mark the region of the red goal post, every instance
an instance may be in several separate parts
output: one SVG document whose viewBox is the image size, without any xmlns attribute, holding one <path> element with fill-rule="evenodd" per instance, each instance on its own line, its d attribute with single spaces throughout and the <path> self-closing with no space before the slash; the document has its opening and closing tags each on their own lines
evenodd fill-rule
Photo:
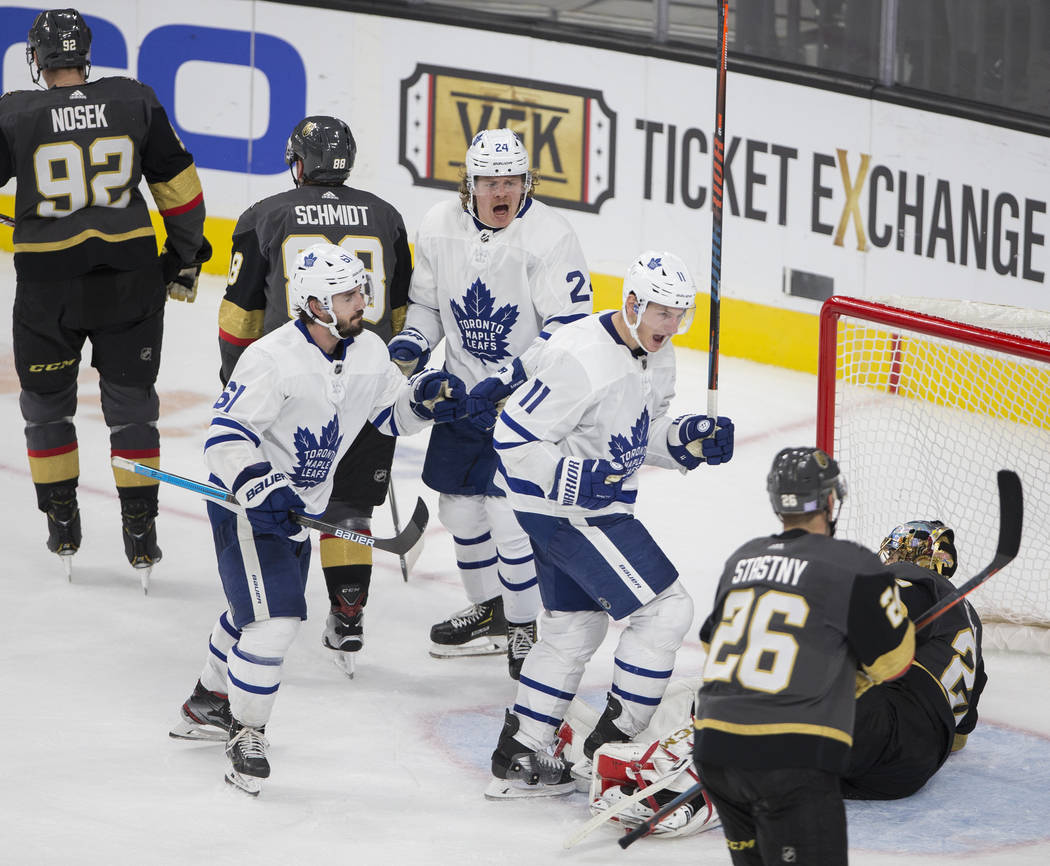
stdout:
<svg viewBox="0 0 1050 866">
<path fill-rule="evenodd" d="M 998 534 L 997 470 L 1007 468 L 1020 474 L 1025 494 L 1024 530 L 1018 558 L 970 597 L 985 621 L 986 645 L 1050 653 L 1050 312 L 963 301 L 922 298 L 896 298 L 874 301 L 835 296 L 823 303 L 820 319 L 818 378 L 817 444 L 840 461 L 849 489 L 840 519 L 839 534 L 875 549 L 893 526 L 914 519 L 940 519 L 955 530 L 960 563 L 953 582 L 963 583 L 992 558 Z"/>
</svg>

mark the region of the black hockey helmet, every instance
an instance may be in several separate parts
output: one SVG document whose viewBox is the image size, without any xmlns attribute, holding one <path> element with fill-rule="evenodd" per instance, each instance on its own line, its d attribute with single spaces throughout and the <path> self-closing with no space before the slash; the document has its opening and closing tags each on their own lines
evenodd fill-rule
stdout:
<svg viewBox="0 0 1050 866">
<path fill-rule="evenodd" d="M 76 9 L 45 10 L 38 15 L 28 33 L 26 54 L 35 82 L 39 77 L 39 70 L 83 67 L 86 74 L 90 67 L 90 49 L 92 34 L 85 20 Z"/>
<path fill-rule="evenodd" d="M 935 520 L 919 520 L 898 525 L 883 539 L 878 552 L 881 559 L 886 563 L 909 561 L 950 578 L 956 572 L 958 556 L 954 543 L 954 531 L 942 522 Z"/>
<path fill-rule="evenodd" d="M 840 503 L 845 499 L 847 490 L 837 462 L 822 450 L 811 447 L 783 448 L 775 457 L 767 479 L 767 489 L 773 509 L 778 514 L 800 514 L 815 513 L 826 509 L 828 495 L 834 493 Z M 829 520 L 833 520 L 833 515 L 829 514 Z"/>
<path fill-rule="evenodd" d="M 345 122 L 331 116 L 309 116 L 299 122 L 290 135 L 286 148 L 285 161 L 291 168 L 298 159 L 303 162 L 303 180 L 325 185 L 338 185 L 344 183 L 353 166 L 356 155 L 356 143 L 349 127 Z M 295 178 L 293 168 L 293 178 L 298 185 L 299 179 Z"/>
</svg>

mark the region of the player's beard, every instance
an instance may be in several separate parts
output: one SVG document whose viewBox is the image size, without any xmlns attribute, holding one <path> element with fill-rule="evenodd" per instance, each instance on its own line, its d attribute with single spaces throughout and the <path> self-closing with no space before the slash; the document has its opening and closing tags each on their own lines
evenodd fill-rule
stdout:
<svg viewBox="0 0 1050 866">
<path fill-rule="evenodd" d="M 363 312 L 358 314 L 346 323 L 341 323 L 337 330 L 343 339 L 353 338 L 361 334 L 364 328 Z"/>
</svg>

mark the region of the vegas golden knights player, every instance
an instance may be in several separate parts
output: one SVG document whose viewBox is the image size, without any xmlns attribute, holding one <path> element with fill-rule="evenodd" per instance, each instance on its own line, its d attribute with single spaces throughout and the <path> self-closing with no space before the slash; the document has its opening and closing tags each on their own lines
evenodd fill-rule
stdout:
<svg viewBox="0 0 1050 866">
<path fill-rule="evenodd" d="M 365 326 L 388 342 L 403 327 L 412 267 L 404 221 L 394 207 L 374 194 L 345 185 L 356 157 L 356 142 L 346 122 L 330 116 L 310 116 L 298 123 L 289 137 L 285 157 L 296 187 L 261 200 L 242 214 L 235 228 L 227 290 L 219 312 L 219 340 L 222 382 L 226 384 L 244 347 L 290 319 L 287 278 L 299 250 L 323 240 L 340 246 L 361 259 L 371 274 L 372 293 L 364 314 Z M 322 642 L 337 653 L 336 661 L 352 677 L 354 655 L 363 645 L 363 610 L 368 598 L 372 567 L 372 548 L 321 534 L 321 559 L 331 605 Z M 370 532 L 373 508 L 384 503 L 396 441 L 367 424 L 336 468 L 335 485 L 325 519 L 360 532 Z"/>
<path fill-rule="evenodd" d="M 839 779 L 848 766 L 853 730 L 856 679 L 861 675 L 875 683 L 900 677 L 913 661 L 914 628 L 902 603 L 892 574 L 873 553 L 853 543 L 832 538 L 837 510 L 847 491 L 835 461 L 817 448 L 787 448 L 776 454 L 766 487 L 785 531 L 749 541 L 728 558 L 718 586 L 713 610 L 701 627 L 701 639 L 708 647 L 695 721 L 694 760 L 721 818 L 733 864 L 816 863 L 828 866 L 847 863 L 846 817 Z"/>
<path fill-rule="evenodd" d="M 842 786 L 846 799 L 896 799 L 914 794 L 934 775 L 951 753 L 962 748 L 978 721 L 978 701 L 987 681 L 981 649 L 982 624 L 971 604 L 964 599 L 916 634 L 915 660 L 904 677 L 866 689 L 857 698 L 853 748 Z M 883 541 L 878 553 L 895 574 L 902 600 L 913 615 L 918 616 L 956 588 L 948 578 L 956 571 L 958 559 L 952 530 L 939 521 L 914 521 L 896 526 Z"/>
<path fill-rule="evenodd" d="M 111 454 L 159 466 L 158 397 L 154 386 L 160 361 L 166 288 L 169 296 L 192 302 L 201 263 L 211 256 L 203 231 L 205 210 L 195 166 L 151 88 L 127 77 L 111 77 L 89 82 L 91 31 L 75 8 L 40 12 L 28 34 L 27 57 L 34 82 L 44 81 L 47 89 L 10 92 L 0 100 L 0 185 L 16 178 L 14 257 L 17 281 L 13 320 L 14 351 L 29 460 L 39 509 L 48 515 L 48 549 L 62 556 L 67 572 L 83 537 L 76 493 L 80 468 L 74 417 L 77 401 L 77 377 L 85 341 L 92 341 L 91 363 L 99 372 L 102 411 L 110 432 Z M 113 470 L 120 500 L 126 557 L 134 567 L 149 569 L 162 555 L 156 539 L 157 482 L 117 468 Z M 144 177 L 163 220 L 167 238 L 164 251 L 158 260 L 156 238 L 139 185 Z"/>
</svg>

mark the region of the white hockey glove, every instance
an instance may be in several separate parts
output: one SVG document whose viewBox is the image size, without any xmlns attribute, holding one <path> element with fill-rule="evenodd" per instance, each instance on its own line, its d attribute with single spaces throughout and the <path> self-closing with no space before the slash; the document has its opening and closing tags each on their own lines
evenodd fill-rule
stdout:
<svg viewBox="0 0 1050 866">
<path fill-rule="evenodd" d="M 673 459 L 689 471 L 704 463 L 715 465 L 729 461 L 733 455 L 734 439 L 734 424 L 728 417 L 720 416 L 714 421 L 709 417 L 704 415 L 684 415 L 675 419 L 667 433 L 667 443 L 669 452 Z"/>
<path fill-rule="evenodd" d="M 410 376 L 421 370 L 429 360 L 431 351 L 428 340 L 421 332 L 414 328 L 406 328 L 393 338 L 388 345 L 388 351 L 391 359 L 401 370 L 405 376 Z"/>
<path fill-rule="evenodd" d="M 624 468 L 622 464 L 602 459 L 583 460 L 573 457 L 563 457 L 557 465 L 552 492 L 549 497 L 562 505 L 575 505 L 592 510 L 604 508 L 620 498 L 624 477 Z"/>
<path fill-rule="evenodd" d="M 525 370 L 520 360 L 516 358 L 513 362 L 500 368 L 496 374 L 477 383 L 469 393 L 467 399 L 467 410 L 471 424 L 484 432 L 493 428 L 503 404 L 512 392 L 526 381 L 527 377 Z"/>
</svg>

